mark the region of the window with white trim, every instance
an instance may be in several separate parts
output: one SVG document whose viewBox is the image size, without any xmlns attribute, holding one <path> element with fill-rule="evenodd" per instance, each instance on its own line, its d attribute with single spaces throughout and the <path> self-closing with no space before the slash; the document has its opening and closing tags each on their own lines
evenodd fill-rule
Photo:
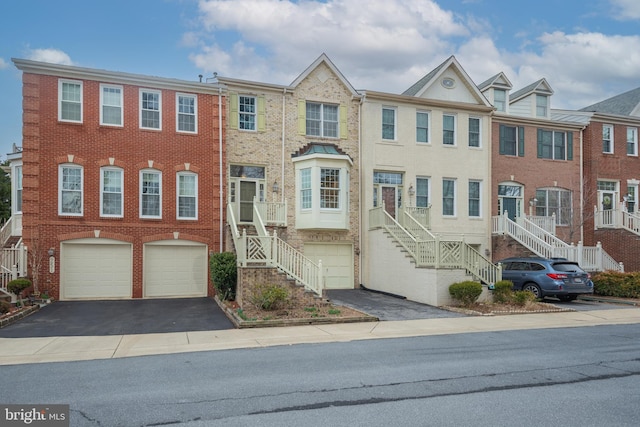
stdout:
<svg viewBox="0 0 640 427">
<path fill-rule="evenodd" d="M 334 168 L 321 168 L 320 173 L 320 207 L 324 209 L 340 209 L 340 169 Z"/>
<path fill-rule="evenodd" d="M 156 90 L 140 89 L 140 128 L 145 129 L 161 130 L 162 120 L 161 108 L 162 102 L 161 92 Z"/>
<path fill-rule="evenodd" d="M 162 206 L 162 200 L 161 196 L 162 192 L 162 176 L 160 171 L 151 169 L 140 170 L 140 218 L 152 218 L 156 219 L 161 218 Z"/>
<path fill-rule="evenodd" d="M 58 119 L 61 121 L 76 122 L 81 123 L 83 120 L 83 84 L 81 81 L 59 80 L 58 93 L 59 102 L 58 109 Z"/>
<path fill-rule="evenodd" d="M 469 180 L 468 187 L 468 213 L 469 217 L 481 217 L 481 181 L 475 180 Z"/>
<path fill-rule="evenodd" d="M 15 181 L 14 179 L 15 187 L 14 200 L 15 200 L 14 204 L 15 212 L 17 213 L 22 212 L 22 205 L 23 183 L 23 173 L 22 166 L 16 166 L 14 170 L 15 176 Z"/>
<path fill-rule="evenodd" d="M 524 156 L 524 127 L 508 126 L 500 124 L 499 129 L 499 154 L 504 155 L 520 156 L 520 157 Z"/>
<path fill-rule="evenodd" d="M 123 170 L 115 167 L 101 167 L 100 190 L 100 217 L 123 217 Z"/>
<path fill-rule="evenodd" d="M 443 216 L 456 216 L 455 206 L 456 184 L 456 179 L 442 179 L 442 192 Z"/>
<path fill-rule="evenodd" d="M 536 116 L 539 117 L 547 117 L 548 115 L 548 96 L 544 95 L 541 95 L 537 94 L 536 97 Z"/>
<path fill-rule="evenodd" d="M 632 156 L 638 156 L 638 132 L 637 128 L 633 127 L 627 127 L 627 155 Z"/>
<path fill-rule="evenodd" d="M 83 169 L 80 165 L 67 164 L 59 166 L 59 184 L 58 207 L 59 215 L 78 216 L 83 216 Z"/>
<path fill-rule="evenodd" d="M 559 160 L 572 160 L 572 151 L 570 145 L 572 142 L 571 132 L 554 131 L 541 129 L 537 129 L 538 140 L 537 157 L 541 158 Z"/>
<path fill-rule="evenodd" d="M 613 125 L 603 125 L 602 137 L 603 145 L 603 153 L 614 154 L 614 129 Z"/>
<path fill-rule="evenodd" d="M 193 220 L 197 219 L 198 208 L 198 177 L 195 173 L 189 172 L 179 172 L 177 175 L 177 218 Z"/>
<path fill-rule="evenodd" d="M 306 102 L 306 135 L 330 138 L 337 138 L 339 135 L 339 118 L 338 105 L 325 104 L 310 102 Z"/>
<path fill-rule="evenodd" d="M 416 114 L 416 141 L 420 143 L 429 143 L 429 112 L 417 111 Z"/>
<path fill-rule="evenodd" d="M 557 225 L 569 225 L 571 220 L 572 204 L 572 195 L 571 191 L 557 188 L 544 188 L 536 190 L 536 216 L 551 216 L 555 214 L 556 222 Z"/>
<path fill-rule="evenodd" d="M 502 89 L 494 89 L 494 107 L 495 105 L 497 111 L 502 112 L 506 112 L 506 91 Z"/>
<path fill-rule="evenodd" d="M 416 180 L 416 207 L 421 207 L 425 208 L 429 206 L 430 181 L 430 179 L 425 177 L 417 177 Z"/>
<path fill-rule="evenodd" d="M 123 126 L 123 94 L 122 87 L 113 85 L 101 84 L 100 87 L 100 125 L 119 126 Z"/>
<path fill-rule="evenodd" d="M 443 114 L 443 145 L 455 145 L 455 115 Z"/>
<path fill-rule="evenodd" d="M 387 140 L 396 140 L 396 108 L 382 107 L 382 139 Z"/>
<path fill-rule="evenodd" d="M 312 209 L 312 193 L 311 172 L 311 168 L 305 168 L 300 170 L 300 195 L 301 209 Z"/>
<path fill-rule="evenodd" d="M 480 121 L 480 118 L 474 117 L 470 117 L 468 121 L 469 128 L 468 131 L 468 139 L 469 137 L 468 143 L 469 147 L 480 147 L 481 145 Z"/>
<path fill-rule="evenodd" d="M 178 93 L 176 96 L 176 122 L 177 120 L 176 128 L 178 132 L 197 133 L 197 95 L 183 94 Z"/>
<path fill-rule="evenodd" d="M 239 129 L 244 130 L 256 130 L 256 96 L 251 96 L 239 95 L 238 100 Z"/>
</svg>

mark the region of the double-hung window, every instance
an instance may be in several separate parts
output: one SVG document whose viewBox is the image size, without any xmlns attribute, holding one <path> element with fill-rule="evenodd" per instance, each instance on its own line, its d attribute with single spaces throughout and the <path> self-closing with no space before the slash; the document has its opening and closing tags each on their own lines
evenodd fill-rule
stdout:
<svg viewBox="0 0 640 427">
<path fill-rule="evenodd" d="M 161 125 L 162 121 L 161 110 L 162 100 L 160 91 L 153 90 L 141 89 L 140 92 L 140 128 L 145 129 L 161 130 Z"/>
<path fill-rule="evenodd" d="M 603 147 L 603 153 L 614 154 L 614 129 L 612 125 L 603 125 L 602 135 Z"/>
<path fill-rule="evenodd" d="M 59 215 L 83 216 L 83 167 L 76 165 L 61 165 L 59 168 Z"/>
<path fill-rule="evenodd" d="M 142 170 L 140 173 L 140 218 L 161 218 L 162 206 L 161 196 L 162 184 L 161 173 L 156 170 Z"/>
<path fill-rule="evenodd" d="M 256 97 L 252 96 L 246 96 L 240 95 L 238 98 L 238 125 L 239 129 L 244 130 L 249 130 L 256 131 Z"/>
<path fill-rule="evenodd" d="M 430 185 L 429 178 L 422 177 L 418 177 L 416 180 L 416 207 L 421 207 L 425 208 L 429 206 L 429 189 Z"/>
<path fill-rule="evenodd" d="M 478 118 L 470 117 L 469 120 L 469 131 L 468 129 L 469 135 L 469 147 L 480 147 L 481 143 L 480 138 L 480 119 Z"/>
<path fill-rule="evenodd" d="M 442 191 L 443 216 L 455 216 L 455 204 L 456 182 L 454 179 L 443 179 L 442 184 L 443 184 Z"/>
<path fill-rule="evenodd" d="M 571 148 L 568 145 L 572 143 L 571 132 L 568 133 L 557 131 L 538 129 L 538 158 L 542 158 L 558 160 L 572 160 Z"/>
<path fill-rule="evenodd" d="M 429 143 L 429 112 L 420 112 L 420 111 L 416 113 L 416 141 L 420 143 Z"/>
<path fill-rule="evenodd" d="M 455 116 L 446 114 L 443 117 L 443 145 L 455 145 Z"/>
<path fill-rule="evenodd" d="M 181 172 L 177 174 L 177 206 L 178 204 L 177 218 L 180 219 L 196 220 L 197 218 L 198 193 L 197 178 L 196 174 L 189 172 Z"/>
<path fill-rule="evenodd" d="M 100 216 L 105 217 L 123 217 L 123 169 L 112 167 L 105 167 L 101 169 L 100 192 Z"/>
<path fill-rule="evenodd" d="M 123 126 L 123 90 L 121 86 L 117 86 L 104 84 L 100 84 L 100 125 L 119 126 Z"/>
<path fill-rule="evenodd" d="M 321 168 L 320 189 L 320 207 L 326 209 L 340 209 L 340 169 L 332 168 Z"/>
<path fill-rule="evenodd" d="M 382 107 L 382 139 L 387 140 L 396 140 L 396 108 Z"/>
<path fill-rule="evenodd" d="M 502 112 L 506 112 L 506 91 L 501 89 L 494 89 L 494 107 L 495 105 L 497 111 Z"/>
<path fill-rule="evenodd" d="M 301 209 L 312 209 L 312 189 L 311 172 L 311 168 L 305 168 L 300 170 L 300 193 Z"/>
<path fill-rule="evenodd" d="M 632 156 L 638 156 L 638 132 L 637 128 L 628 127 L 627 130 L 627 155 Z"/>
<path fill-rule="evenodd" d="M 82 105 L 83 99 L 83 85 L 81 81 L 59 80 L 58 92 L 58 118 L 60 121 L 75 122 L 81 123 L 83 120 L 83 109 Z"/>
<path fill-rule="evenodd" d="M 476 180 L 470 180 L 468 184 L 468 213 L 469 217 L 481 217 L 481 182 Z"/>
<path fill-rule="evenodd" d="M 572 202 L 572 195 L 570 191 L 556 188 L 551 188 L 547 189 L 540 189 L 536 190 L 536 216 L 551 216 L 555 214 L 556 220 L 556 224 L 561 225 L 569 225 L 571 220 Z"/>
<path fill-rule="evenodd" d="M 339 135 L 339 120 L 338 105 L 325 104 L 308 102 L 306 104 L 306 136 L 315 136 L 329 138 L 337 138 Z"/>
<path fill-rule="evenodd" d="M 548 96 L 544 95 L 536 95 L 536 116 L 539 117 L 546 118 L 548 115 Z"/>
<path fill-rule="evenodd" d="M 14 172 L 15 170 L 15 194 L 14 192 L 15 201 L 14 206 L 15 212 L 22 212 L 22 204 L 23 182 L 23 175 L 22 166 L 16 166 Z"/>
<path fill-rule="evenodd" d="M 176 93 L 177 132 L 197 133 L 197 99 L 196 95 L 184 94 Z"/>
</svg>

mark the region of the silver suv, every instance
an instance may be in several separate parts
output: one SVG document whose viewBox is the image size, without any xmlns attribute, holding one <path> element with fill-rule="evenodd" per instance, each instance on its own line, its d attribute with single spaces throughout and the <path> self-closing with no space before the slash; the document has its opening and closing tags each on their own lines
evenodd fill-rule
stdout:
<svg viewBox="0 0 640 427">
<path fill-rule="evenodd" d="M 538 298 L 555 297 L 563 301 L 571 301 L 576 299 L 579 294 L 593 294 L 593 285 L 590 274 L 581 269 L 578 263 L 561 258 L 554 258 L 550 259 L 533 257 L 520 257 L 518 258 L 508 258 L 499 262 L 503 266 L 502 278 L 513 282 L 515 290 L 529 290 Z"/>
</svg>

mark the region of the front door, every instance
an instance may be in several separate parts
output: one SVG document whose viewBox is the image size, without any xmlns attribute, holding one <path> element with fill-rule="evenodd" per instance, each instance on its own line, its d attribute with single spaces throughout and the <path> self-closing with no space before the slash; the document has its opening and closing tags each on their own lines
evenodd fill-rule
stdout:
<svg viewBox="0 0 640 427">
<path fill-rule="evenodd" d="M 606 191 L 600 191 L 599 194 L 600 201 L 600 205 L 602 212 L 602 219 L 603 225 L 614 225 L 615 220 L 614 215 L 615 204 L 616 196 L 616 192 Z"/>
<path fill-rule="evenodd" d="M 502 212 L 507 211 L 509 219 L 510 219 L 515 222 L 517 212 L 517 208 L 518 198 L 504 197 L 502 199 Z"/>
<path fill-rule="evenodd" d="M 397 187 L 390 187 L 384 186 L 381 188 L 382 194 L 382 198 L 385 207 L 385 211 L 392 217 L 396 220 L 396 195 Z"/>
<path fill-rule="evenodd" d="M 254 198 L 256 195 L 256 182 L 252 181 L 240 181 L 240 190 L 239 199 L 240 209 L 239 222 L 253 222 L 253 206 Z"/>
</svg>

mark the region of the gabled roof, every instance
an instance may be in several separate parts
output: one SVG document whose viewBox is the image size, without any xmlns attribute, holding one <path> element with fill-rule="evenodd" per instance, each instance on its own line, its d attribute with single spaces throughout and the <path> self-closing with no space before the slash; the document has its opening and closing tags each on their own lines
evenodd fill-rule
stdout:
<svg viewBox="0 0 640 427">
<path fill-rule="evenodd" d="M 504 89 L 509 90 L 513 88 L 512 84 L 503 72 L 499 72 L 499 73 L 491 77 L 478 85 L 479 90 L 483 91 L 491 87 L 496 87 L 500 89 Z"/>
<path fill-rule="evenodd" d="M 640 116 L 640 88 L 637 88 L 583 108 L 578 111 L 591 112 L 610 114 L 632 116 Z"/>
<path fill-rule="evenodd" d="M 546 80 L 543 78 L 511 94 L 509 98 L 509 102 L 512 103 L 517 101 L 533 93 L 547 95 L 553 95 L 554 92 Z"/>
<path fill-rule="evenodd" d="M 464 82 L 465 86 L 474 94 L 479 102 L 486 106 L 490 106 L 490 103 L 480 91 L 473 81 L 459 63 L 456 58 L 452 55 L 440 65 L 423 77 L 408 89 L 401 94 L 403 95 L 417 97 L 422 96 L 426 90 L 438 81 L 440 77 L 447 69 L 452 68 L 461 78 Z"/>
<path fill-rule="evenodd" d="M 333 73 L 337 76 L 353 95 L 357 96 L 361 95 L 358 92 L 344 76 L 328 57 L 324 52 L 305 70 L 291 83 L 290 87 L 294 88 L 310 74 L 314 70 L 321 64 L 323 63 L 331 69 Z"/>
</svg>

